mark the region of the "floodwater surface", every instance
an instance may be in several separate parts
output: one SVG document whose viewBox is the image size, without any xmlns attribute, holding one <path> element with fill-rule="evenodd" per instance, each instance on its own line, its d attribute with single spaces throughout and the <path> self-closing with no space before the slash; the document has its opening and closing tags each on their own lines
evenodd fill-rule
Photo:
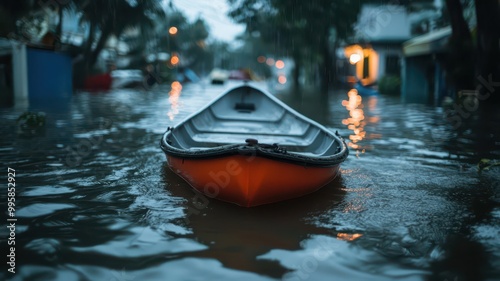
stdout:
<svg viewBox="0 0 500 281">
<path fill-rule="evenodd" d="M 500 149 L 498 126 L 490 126 L 486 139 L 473 126 L 469 130 L 464 117 L 462 129 L 449 123 L 442 108 L 413 104 L 403 104 L 396 98 L 383 96 L 361 97 L 354 91 L 336 90 L 326 97 L 308 92 L 300 93 L 276 92 L 277 97 L 346 138 L 351 154 L 341 166 L 341 176 L 317 192 L 301 198 L 254 208 L 244 208 L 199 196 L 180 178 L 169 170 L 159 144 L 162 133 L 210 101 L 233 83 L 222 87 L 205 84 L 162 85 L 150 91 L 124 89 L 103 93 L 77 92 L 68 102 L 50 102 L 29 108 L 46 112 L 46 128 L 35 133 L 19 131 L 16 120 L 27 108 L 1 108 L 2 130 L 0 153 L 4 167 L 4 183 L 7 188 L 7 168 L 14 169 L 16 186 L 15 275 L 7 271 L 6 258 L 9 232 L 5 218 L 1 223 L 0 240 L 4 260 L 0 279 L 27 280 L 391 280 L 500 280 L 500 166 L 480 171 L 477 164 L 482 160 L 498 161 Z M 6 187 L 1 197 L 7 203 Z M 2 213 L 7 213 L 7 204 L 2 204 Z M 499 124 L 497 115 L 490 124 Z"/>
</svg>

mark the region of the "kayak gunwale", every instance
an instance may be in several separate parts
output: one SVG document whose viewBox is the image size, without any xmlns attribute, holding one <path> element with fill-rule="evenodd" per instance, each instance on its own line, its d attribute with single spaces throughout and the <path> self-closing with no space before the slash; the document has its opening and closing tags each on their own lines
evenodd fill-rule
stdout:
<svg viewBox="0 0 500 281">
<path fill-rule="evenodd" d="M 174 127 L 169 127 L 160 140 L 160 146 L 166 155 L 171 155 L 179 158 L 194 159 L 202 159 L 219 157 L 233 155 L 253 155 L 304 166 L 328 167 L 337 165 L 341 163 L 347 158 L 349 151 L 343 138 L 336 132 L 335 134 L 320 124 L 302 115 L 291 108 L 275 97 L 260 88 L 245 83 L 245 84 L 228 89 L 205 106 L 199 110 L 191 114 L 177 125 Z M 310 127 L 314 127 L 318 129 L 318 133 L 323 133 L 333 140 L 330 146 L 337 145 L 336 153 L 329 155 L 316 155 L 310 152 L 305 153 L 292 150 L 287 147 L 276 144 L 259 143 L 250 145 L 247 143 L 235 143 L 216 145 L 212 143 L 210 146 L 195 149 L 187 148 L 180 148 L 173 146 L 171 138 L 176 138 L 174 132 L 176 128 L 187 127 L 192 126 L 187 123 L 200 114 L 207 110 L 213 112 L 212 106 L 220 100 L 227 94 L 245 87 L 259 92 L 283 109 L 283 113 L 277 120 L 282 120 L 287 112 L 292 116 L 301 120 Z M 266 133 L 265 135 L 274 136 L 279 134 Z M 286 136 L 293 136 L 293 134 L 282 134 Z M 231 134 L 231 132 L 222 131 L 224 133 Z M 308 147 L 306 143 L 303 147 Z M 259 123 L 259 120 L 254 121 Z M 295 146 L 300 148 L 300 145 Z"/>
</svg>

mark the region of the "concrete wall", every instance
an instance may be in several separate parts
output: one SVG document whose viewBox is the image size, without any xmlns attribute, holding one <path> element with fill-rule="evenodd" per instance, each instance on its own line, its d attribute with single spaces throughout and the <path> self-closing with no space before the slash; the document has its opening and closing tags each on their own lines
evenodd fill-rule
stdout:
<svg viewBox="0 0 500 281">
<path fill-rule="evenodd" d="M 28 104 L 28 92 L 27 69 L 27 48 L 25 44 L 18 42 L 12 42 L 12 62 L 13 74 L 14 104 L 17 106 L 23 106 Z"/>
<path fill-rule="evenodd" d="M 397 5 L 363 5 L 356 24 L 355 26 L 356 34 L 354 37 L 371 41 L 375 41 L 384 40 L 388 41 L 393 40 L 408 40 L 411 36 L 411 24 L 405 8 Z"/>
</svg>

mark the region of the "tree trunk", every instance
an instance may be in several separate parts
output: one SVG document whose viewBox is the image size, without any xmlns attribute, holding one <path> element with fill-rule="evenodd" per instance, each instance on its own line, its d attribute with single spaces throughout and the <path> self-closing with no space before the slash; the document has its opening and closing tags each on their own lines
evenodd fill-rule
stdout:
<svg viewBox="0 0 500 281">
<path fill-rule="evenodd" d="M 58 8 L 58 14 L 59 20 L 56 29 L 56 35 L 59 39 L 60 41 L 62 34 L 63 16 L 63 9 L 60 5 Z"/>
<path fill-rule="evenodd" d="M 322 93 L 327 95 L 329 89 L 331 88 L 333 81 L 333 73 L 334 69 L 332 61 L 332 55 L 330 49 L 329 42 L 327 38 L 325 38 L 322 43 L 322 57 L 323 59 L 320 71 Z"/>
<path fill-rule="evenodd" d="M 476 81 L 479 92 L 477 98 L 479 117 L 473 128 L 476 133 L 481 136 L 478 140 L 476 147 L 479 158 L 490 158 L 495 157 L 492 153 L 497 145 L 498 139 L 493 136 L 492 132 L 496 131 L 499 125 L 494 122 L 498 117 L 498 106 L 500 103 L 500 40 L 500 33 L 499 29 L 500 23 L 500 18 L 499 3 L 495 0 L 476 0 L 475 3 L 477 23 L 477 58 L 476 63 L 477 77 Z"/>
<path fill-rule="evenodd" d="M 447 8 L 449 12 L 452 29 L 452 34 L 449 43 L 449 48 L 447 66 L 447 70 L 457 90 L 469 89 L 469 90 L 474 88 L 474 51 L 472 41 L 472 39 L 468 25 L 463 16 L 463 9 L 460 0 L 446 0 Z"/>
<path fill-rule="evenodd" d="M 335 39 L 333 45 L 332 60 L 331 58 L 332 64 L 332 85 L 339 85 L 340 81 L 339 76 L 337 65 L 337 50 L 339 47 L 339 40 Z"/>
<path fill-rule="evenodd" d="M 498 0 L 476 0 L 475 3 L 477 19 L 477 55 L 476 66 L 478 78 L 476 82 L 480 91 L 481 97 L 488 97 L 488 99 L 496 103 L 500 103 L 500 46 L 499 48 L 500 33 L 499 29 L 500 23 L 499 15 L 500 16 Z"/>
<path fill-rule="evenodd" d="M 102 28 L 100 36 L 95 47 L 90 54 L 90 56 L 88 59 L 90 68 L 92 68 L 95 64 L 96 63 L 100 53 L 105 46 L 106 43 L 111 33 L 109 25 L 106 25 Z"/>
<path fill-rule="evenodd" d="M 453 37 L 467 41 L 470 41 L 471 39 L 470 31 L 467 23 L 463 15 L 463 9 L 460 0 L 446 0 L 446 5 L 450 15 L 450 20 L 452 28 L 452 37 Z"/>
<path fill-rule="evenodd" d="M 293 83 L 294 87 L 298 89 L 300 86 L 300 71 L 303 66 L 302 65 L 302 57 L 299 50 L 295 50 L 292 55 L 293 56 L 294 64 L 294 68 L 292 72 L 293 79 Z"/>
<path fill-rule="evenodd" d="M 90 23 L 89 31 L 86 44 L 85 46 L 84 55 L 85 64 L 84 62 L 84 72 L 85 76 L 89 74 L 91 68 L 90 61 L 89 59 L 92 51 L 92 47 L 94 40 L 95 34 L 95 29 L 96 25 L 91 22 Z"/>
</svg>

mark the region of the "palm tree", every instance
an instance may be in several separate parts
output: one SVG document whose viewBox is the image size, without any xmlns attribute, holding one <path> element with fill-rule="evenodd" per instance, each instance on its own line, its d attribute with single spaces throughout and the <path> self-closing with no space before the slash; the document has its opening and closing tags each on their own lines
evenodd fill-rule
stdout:
<svg viewBox="0 0 500 281">
<path fill-rule="evenodd" d="M 107 0 L 99 1 L 73 0 L 76 9 L 82 13 L 81 22 L 88 24 L 89 28 L 87 39 L 84 47 L 85 71 L 87 74 L 97 61 L 99 55 L 109 38 L 113 35 L 118 38 L 129 28 L 141 28 L 141 36 L 150 36 L 153 29 L 155 20 L 163 20 L 166 16 L 160 0 L 137 0 L 133 1 L 121 0 Z"/>
<path fill-rule="evenodd" d="M 19 19 L 28 14 L 33 10 L 33 3 L 30 1 L 2 1 L 0 4 L 0 37 L 6 37 L 16 32 L 16 23 Z"/>
</svg>

